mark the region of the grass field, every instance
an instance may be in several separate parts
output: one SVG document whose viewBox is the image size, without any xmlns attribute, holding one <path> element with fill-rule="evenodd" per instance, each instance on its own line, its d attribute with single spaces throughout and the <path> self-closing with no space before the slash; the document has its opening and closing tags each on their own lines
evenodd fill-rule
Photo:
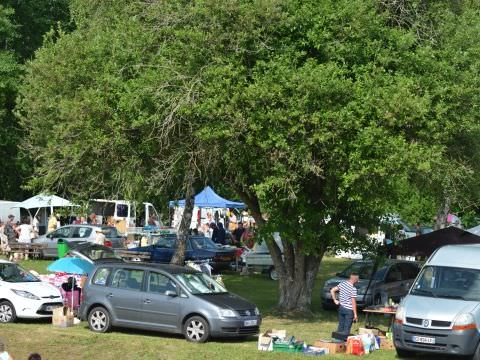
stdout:
<svg viewBox="0 0 480 360">
<path fill-rule="evenodd" d="M 267 353 L 256 351 L 256 338 L 244 340 L 214 340 L 202 345 L 187 343 L 182 337 L 150 332 L 144 332 L 133 330 L 116 330 L 107 334 L 96 334 L 89 331 L 85 322 L 72 328 L 64 329 L 55 328 L 47 321 L 23 321 L 16 324 L 0 325 L 0 337 L 7 345 L 8 350 L 15 360 L 27 358 L 30 352 L 40 352 L 45 359 L 102 359 L 106 360 L 135 359 L 289 359 L 305 358 L 304 356 L 280 353 Z M 323 263 L 315 289 L 313 308 L 315 315 L 312 319 L 285 319 L 274 316 L 273 311 L 277 297 L 277 284 L 262 275 L 241 276 L 236 274 L 225 275 L 224 280 L 228 289 L 254 302 L 260 309 L 265 318 L 262 327 L 262 331 L 269 328 L 286 329 L 289 334 L 308 342 L 321 338 L 329 338 L 337 323 L 335 311 L 323 311 L 320 304 L 319 293 L 324 280 L 333 275 L 346 265 L 347 261 L 327 258 Z M 40 273 L 46 273 L 45 269 L 49 261 L 26 261 L 21 264 L 26 268 L 35 270 Z M 377 360 L 396 359 L 395 352 L 382 350 L 368 355 L 368 359 Z M 345 355 L 321 357 L 325 359 L 343 359 L 352 357 Z M 353 325 L 355 330 L 360 325 Z"/>
</svg>

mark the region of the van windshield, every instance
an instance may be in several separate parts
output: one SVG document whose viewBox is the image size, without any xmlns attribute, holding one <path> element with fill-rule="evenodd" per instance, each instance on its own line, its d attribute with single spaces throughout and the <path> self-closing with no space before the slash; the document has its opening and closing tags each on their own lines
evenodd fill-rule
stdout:
<svg viewBox="0 0 480 360">
<path fill-rule="evenodd" d="M 411 294 L 428 297 L 446 298 L 459 299 L 469 301 L 480 301 L 480 270 L 452 267 L 428 266 L 423 269 L 412 289 Z"/>
</svg>

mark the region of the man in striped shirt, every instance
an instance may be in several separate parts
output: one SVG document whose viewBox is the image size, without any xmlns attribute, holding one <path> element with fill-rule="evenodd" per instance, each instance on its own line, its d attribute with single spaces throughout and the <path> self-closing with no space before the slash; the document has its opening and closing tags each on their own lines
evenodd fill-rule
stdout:
<svg viewBox="0 0 480 360">
<path fill-rule="evenodd" d="M 339 305 L 339 323 L 337 333 L 344 334 L 346 339 L 350 334 L 352 323 L 358 320 L 356 299 L 357 295 L 357 290 L 354 285 L 359 281 L 359 276 L 355 273 L 351 273 L 349 280 L 341 282 L 339 285 L 331 289 L 330 292 L 333 300 L 336 305 Z M 337 301 L 336 295 L 337 291 L 339 294 L 339 298 Z"/>
</svg>

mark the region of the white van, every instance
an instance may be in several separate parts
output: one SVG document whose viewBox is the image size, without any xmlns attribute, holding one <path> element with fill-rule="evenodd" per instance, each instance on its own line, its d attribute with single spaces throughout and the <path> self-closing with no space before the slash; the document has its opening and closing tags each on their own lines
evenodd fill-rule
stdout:
<svg viewBox="0 0 480 360">
<path fill-rule="evenodd" d="M 398 308 L 393 329 L 394 342 L 399 358 L 411 357 L 417 353 L 433 353 L 465 356 L 473 360 L 480 360 L 480 260 L 480 245 L 452 245 L 443 247 L 433 253 L 422 269 L 407 295 L 403 300 Z"/>
</svg>

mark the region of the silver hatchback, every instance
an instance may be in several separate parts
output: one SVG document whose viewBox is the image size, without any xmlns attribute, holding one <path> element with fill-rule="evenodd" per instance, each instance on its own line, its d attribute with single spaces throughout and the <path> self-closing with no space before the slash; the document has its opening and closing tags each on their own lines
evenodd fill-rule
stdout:
<svg viewBox="0 0 480 360">
<path fill-rule="evenodd" d="M 183 334 L 188 341 L 203 343 L 211 337 L 245 337 L 258 334 L 261 318 L 258 308 L 248 301 L 229 292 L 209 276 L 189 268 L 170 265 L 150 264 L 139 264 L 118 262 L 110 263 L 98 264 L 90 276 L 84 288 L 84 299 L 80 311 L 80 317 L 88 322 L 90 329 L 95 332 L 102 333 L 109 331 L 114 326 Z"/>
</svg>

